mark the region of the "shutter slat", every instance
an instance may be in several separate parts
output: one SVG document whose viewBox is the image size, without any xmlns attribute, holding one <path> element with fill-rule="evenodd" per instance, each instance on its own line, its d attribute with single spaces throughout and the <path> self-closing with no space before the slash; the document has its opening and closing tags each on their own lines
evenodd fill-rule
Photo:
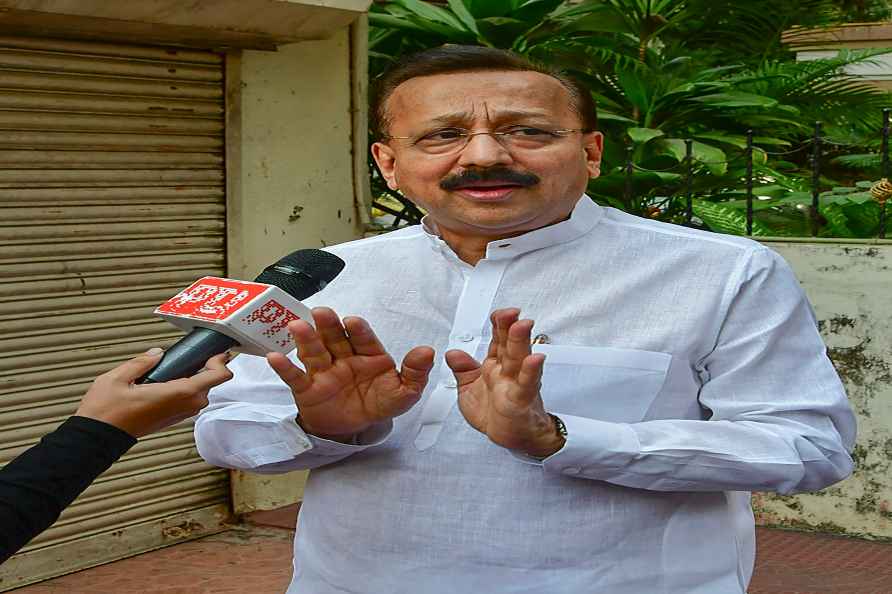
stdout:
<svg viewBox="0 0 892 594">
<path fill-rule="evenodd" d="M 13 48 L 0 48 L 0 69 L 111 76 L 153 78 L 176 81 L 221 82 L 222 72 L 218 66 L 208 66 L 162 61 L 90 56 Z"/>
<path fill-rule="evenodd" d="M 164 253 L 117 257 L 111 255 L 94 258 L 70 258 L 65 260 L 51 259 L 36 261 L 25 260 L 18 264 L 0 264 L 0 278 L 25 277 L 57 277 L 61 280 L 78 280 L 82 282 L 81 289 L 91 290 L 90 278 L 100 274 L 126 270 L 143 271 L 190 268 L 211 268 L 220 269 L 223 265 L 223 253 L 187 253 L 171 254 Z M 134 280 L 125 272 L 120 275 L 122 284 Z M 101 250 L 102 245 L 96 245 L 97 251 Z M 2 292 L 3 282 L 0 286 L 0 296 Z M 31 279 L 22 279 L 26 282 Z"/>
<path fill-rule="evenodd" d="M 104 206 L 95 206 L 44 205 L 29 207 L 20 207 L 6 208 L 0 204 L 0 210 L 3 214 L 1 227 L 14 221 L 20 224 L 31 222 L 32 224 L 47 221 L 84 221 L 97 222 L 112 221 L 116 222 L 162 220 L 192 220 L 196 218 L 221 217 L 225 214 L 225 206 L 218 202 L 199 202 L 182 204 L 121 204 L 113 212 Z"/>
<path fill-rule="evenodd" d="M 13 130 L 0 134 L 0 148 L 29 149 L 72 149 L 110 151 L 116 150 L 125 151 L 136 151 L 193 152 L 200 151 L 223 152 L 223 137 L 216 135 L 203 136 L 120 133 L 101 133 L 42 131 L 19 131 Z"/>
<path fill-rule="evenodd" d="M 160 116 L 88 114 L 14 110 L 0 110 L 0 130 L 47 130 L 51 131 L 108 132 L 118 133 L 125 132 L 154 134 L 158 133 L 173 134 L 212 134 L 222 131 L 223 124 L 219 117 L 211 118 L 188 118 Z"/>
<path fill-rule="evenodd" d="M 36 150 L 25 151 L 13 150 L 0 150 L 0 169 L 112 169 L 125 168 L 152 169 L 181 169 L 186 167 L 190 169 L 219 168 L 223 165 L 222 155 L 202 153 L 183 153 L 119 152 L 104 153 L 97 151 L 86 153 L 78 151 Z"/>
<path fill-rule="evenodd" d="M 170 252 L 179 253 L 184 250 L 195 251 L 221 251 L 224 246 L 224 238 L 218 230 L 216 238 L 212 235 L 192 237 L 184 237 L 180 235 L 171 235 L 154 239 L 142 240 L 102 241 L 103 248 L 116 250 L 118 254 L 124 255 L 142 253 L 149 251 L 158 252 Z M 95 253 L 95 244 L 89 242 L 69 243 L 70 244 L 51 243 L 8 245 L 2 247 L 5 258 L 38 259 L 50 258 L 59 253 L 59 249 L 64 249 L 70 256 L 87 256 Z"/>
<path fill-rule="evenodd" d="M 140 287 L 175 286 L 183 288 L 201 276 L 222 274 L 220 266 L 204 263 L 204 265 L 174 268 L 165 270 L 148 268 L 132 270 L 122 268 L 115 274 L 77 275 L 71 278 L 57 277 L 28 279 L 13 283 L 0 282 L 0 311 L 29 310 L 32 306 L 31 298 L 38 299 L 50 296 L 76 299 L 94 292 L 115 291 Z M 221 256 L 215 259 L 218 264 L 223 260 Z M 4 277 L 5 272 L 0 271 L 0 280 Z M 151 273 L 150 279 L 145 279 L 146 273 Z"/>
<path fill-rule="evenodd" d="M 56 39 L 41 39 L 22 37 L 0 36 L 0 47 L 32 50 L 62 52 L 85 55 L 124 57 L 161 60 L 175 62 L 190 62 L 198 64 L 208 64 L 221 65 L 223 60 L 221 54 L 170 47 L 134 46 L 112 45 L 100 42 L 80 41 Z"/>
<path fill-rule="evenodd" d="M 103 96 L 125 96 L 217 100 L 223 99 L 222 85 L 214 83 L 203 83 L 149 79 L 103 77 L 9 70 L 0 70 L 0 88 L 5 90 L 50 91 L 97 94 Z"/>
<path fill-rule="evenodd" d="M 145 307 L 157 305 L 177 293 L 182 287 L 178 283 L 167 285 L 149 285 L 130 287 L 128 291 L 118 292 L 98 292 L 73 296 L 49 296 L 41 295 L 32 297 L 23 307 L 23 300 L 19 299 L 12 301 L 0 301 L 0 322 L 14 322 L 18 320 L 29 320 L 28 323 L 39 324 L 39 320 L 55 315 L 89 316 L 128 307 Z M 10 327 L 14 331 L 16 325 Z"/>
<path fill-rule="evenodd" d="M 19 91 L 15 93 L 0 93 L 0 109 L 37 110 L 49 112 L 104 114 L 115 114 L 150 115 L 157 116 L 164 115 L 181 118 L 196 117 L 218 117 L 223 115 L 223 107 L 218 101 L 182 100 L 166 98 L 116 97 L 99 97 L 87 94 L 49 93 Z"/>
<path fill-rule="evenodd" d="M 210 185 L 222 183 L 223 175 L 222 171 L 211 169 L 185 170 L 130 170 L 126 169 L 114 170 L 53 170 L 7 169 L 0 171 L 0 187 L 90 187 L 113 186 L 117 187 L 133 185 L 143 186 L 153 184 L 168 185 L 172 183 L 198 185 Z"/>
<path fill-rule="evenodd" d="M 193 204 L 210 202 L 222 205 L 224 200 L 223 187 L 192 187 L 170 186 L 165 187 L 131 188 L 68 188 L 64 189 L 48 188 L 9 189 L 0 189 L 0 206 L 31 206 L 47 203 L 57 206 L 62 205 L 126 204 L 131 205 L 164 203 L 172 206 L 183 203 Z"/>
</svg>

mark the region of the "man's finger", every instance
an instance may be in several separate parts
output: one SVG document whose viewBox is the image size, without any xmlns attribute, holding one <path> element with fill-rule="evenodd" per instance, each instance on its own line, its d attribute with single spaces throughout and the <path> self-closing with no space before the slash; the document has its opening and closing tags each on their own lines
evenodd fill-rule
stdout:
<svg viewBox="0 0 892 594">
<path fill-rule="evenodd" d="M 158 364 L 163 353 L 159 348 L 157 353 L 151 354 L 153 351 L 138 356 L 120 365 L 109 372 L 114 379 L 131 383 L 138 379 L 144 375 Z"/>
<path fill-rule="evenodd" d="M 358 355 L 370 356 L 386 354 L 386 350 L 366 320 L 359 317 L 348 317 L 344 319 L 344 323 L 353 351 Z"/>
<path fill-rule="evenodd" d="M 513 378 L 517 375 L 521 368 L 521 364 L 526 356 L 531 353 L 531 347 L 530 342 L 531 332 L 534 324 L 532 320 L 519 320 L 511 325 L 508 330 L 507 335 L 506 346 L 499 361 L 502 375 L 508 377 Z"/>
<path fill-rule="evenodd" d="M 544 364 L 546 357 L 544 353 L 536 353 L 526 356 L 523 360 L 517 378 L 518 385 L 525 390 L 524 392 L 530 394 L 531 398 L 539 394 L 541 378 L 544 368 Z"/>
<path fill-rule="evenodd" d="M 352 356 L 354 352 L 343 325 L 336 312 L 330 308 L 319 307 L 312 310 L 312 315 L 315 323 L 316 331 L 320 336 L 323 343 L 331 355 L 335 358 L 346 358 Z"/>
<path fill-rule="evenodd" d="M 305 366 L 307 371 L 310 375 L 323 371 L 331 367 L 333 359 L 318 333 L 305 320 L 298 320 L 289 323 L 288 328 L 297 346 L 297 356 Z"/>
<path fill-rule="evenodd" d="M 508 329 L 518 318 L 520 314 L 520 310 L 516 308 L 505 308 L 494 311 L 491 316 L 493 327 L 493 336 L 497 346 L 495 356 L 497 359 L 501 359 L 507 346 L 508 333 Z"/>
<path fill-rule="evenodd" d="M 424 389 L 427 384 L 430 372 L 433 367 L 435 353 L 433 348 L 425 346 L 421 347 L 417 347 L 408 352 L 401 363 L 400 376 L 405 387 L 412 391 L 420 394 Z"/>
<path fill-rule="evenodd" d="M 270 366 L 279 377 L 295 392 L 302 392 L 306 390 L 312 382 L 307 376 L 305 372 L 295 365 L 283 354 L 275 352 L 267 354 L 266 358 Z"/>
<path fill-rule="evenodd" d="M 445 355 L 446 362 L 452 371 L 458 384 L 459 388 L 474 382 L 480 376 L 482 369 L 481 365 L 470 355 L 463 351 L 457 349 L 448 351 Z"/>
</svg>

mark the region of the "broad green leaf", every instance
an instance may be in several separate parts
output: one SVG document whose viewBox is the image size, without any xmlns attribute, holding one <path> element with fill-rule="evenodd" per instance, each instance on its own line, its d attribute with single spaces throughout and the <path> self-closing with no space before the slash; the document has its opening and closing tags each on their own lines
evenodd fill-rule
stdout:
<svg viewBox="0 0 892 594">
<path fill-rule="evenodd" d="M 760 199 L 754 196 L 753 205 L 753 211 L 763 211 L 776 208 L 778 207 L 778 201 L 773 199 Z M 747 202 L 745 198 L 743 199 L 725 200 L 720 203 L 741 211 L 745 213 L 747 206 Z"/>
<path fill-rule="evenodd" d="M 423 27 L 407 20 L 391 15 L 374 12 L 368 13 L 369 24 L 374 27 L 393 28 L 426 33 L 430 31 Z"/>
<path fill-rule="evenodd" d="M 632 124 L 638 123 L 634 120 L 602 109 L 598 109 L 597 116 L 599 121 L 609 121 Z"/>
<path fill-rule="evenodd" d="M 393 62 L 396 60 L 391 55 L 373 51 L 368 51 L 368 56 L 372 58 L 377 58 L 389 61 L 389 62 Z"/>
<path fill-rule="evenodd" d="M 718 148 L 694 140 L 692 144 L 692 150 L 694 161 L 706 167 L 714 175 L 721 175 L 728 171 L 729 160 L 724 151 Z M 678 162 L 682 162 L 686 157 L 686 148 L 684 140 L 675 138 L 661 138 L 654 142 L 657 151 L 673 156 Z"/>
<path fill-rule="evenodd" d="M 619 169 L 589 181 L 588 187 L 591 192 L 604 196 L 612 196 L 618 199 L 623 199 L 628 182 L 631 193 L 631 198 L 636 199 L 647 194 L 653 189 L 663 186 L 668 180 L 656 173 L 634 170 L 631 176 L 627 176 L 624 170 Z"/>
<path fill-rule="evenodd" d="M 737 235 L 746 235 L 747 227 L 745 213 L 722 203 L 716 203 L 700 199 L 692 200 L 694 214 L 704 222 L 712 231 Z M 773 236 L 772 230 L 761 222 L 754 219 L 752 227 L 752 236 Z"/>
<path fill-rule="evenodd" d="M 826 225 L 821 235 L 824 236 L 844 238 L 851 238 L 855 237 L 854 232 L 848 227 L 848 219 L 845 214 L 843 206 L 835 203 L 820 204 L 818 209 L 820 213 L 826 221 Z"/>
<path fill-rule="evenodd" d="M 854 169 L 867 169 L 882 166 L 882 156 L 878 154 L 867 153 L 865 154 L 856 154 L 842 155 L 834 158 L 831 162 L 846 167 Z"/>
<path fill-rule="evenodd" d="M 755 167 L 766 165 L 768 161 L 768 157 L 767 152 L 760 148 L 756 147 L 753 150 L 753 163 Z"/>
<path fill-rule="evenodd" d="M 521 2 L 520 5 L 513 9 L 510 13 L 512 17 L 527 23 L 527 28 L 530 28 L 544 21 L 547 15 L 562 4 L 562 0 L 530 0 L 525 2 Z"/>
<path fill-rule="evenodd" d="M 807 131 L 811 130 L 811 126 L 802 123 L 798 121 L 771 115 L 752 114 L 748 114 L 741 118 L 741 122 L 753 127 L 754 128 L 765 127 L 767 128 L 782 125 L 788 125 L 802 131 Z"/>
<path fill-rule="evenodd" d="M 468 30 L 478 35 L 479 35 L 479 31 L 475 19 L 468 10 L 462 0 L 447 0 L 447 2 L 452 11 L 455 15 Z"/>
<path fill-rule="evenodd" d="M 402 6 L 415 14 L 422 19 L 439 23 L 446 25 L 459 31 L 468 30 L 457 17 L 445 9 L 421 0 L 392 0 L 396 4 Z"/>
<path fill-rule="evenodd" d="M 626 21 L 618 14 L 610 9 L 584 15 L 575 19 L 565 17 L 561 19 L 562 30 L 572 32 L 613 33 L 627 33 L 631 32 Z"/>
<path fill-rule="evenodd" d="M 637 144 L 644 144 L 653 139 L 662 136 L 664 134 L 661 130 L 649 128 L 633 127 L 627 129 L 626 132 L 633 142 Z"/>
<path fill-rule="evenodd" d="M 848 222 L 848 227 L 852 230 L 856 237 L 874 237 L 878 232 L 880 213 L 881 209 L 879 204 L 869 197 L 869 200 L 861 202 L 855 202 L 854 200 L 849 204 L 842 206 Z M 851 194 L 848 196 L 855 196 Z"/>
<path fill-rule="evenodd" d="M 685 176 L 681 174 L 665 172 L 657 172 L 657 174 L 665 184 L 677 184 L 682 182 L 685 178 Z"/>
<path fill-rule="evenodd" d="M 772 98 L 760 95 L 738 92 L 724 92 L 693 98 L 693 100 L 710 106 L 724 108 L 750 107 L 767 108 L 771 108 L 778 105 L 778 101 Z"/>
<path fill-rule="evenodd" d="M 870 192 L 856 192 L 847 195 L 848 200 L 852 203 L 857 205 L 870 203 L 879 205 L 878 204 L 875 199 Z"/>
<path fill-rule="evenodd" d="M 477 19 L 495 17 L 509 16 L 515 8 L 515 2 L 512 0 L 467 0 L 466 5 L 470 13 Z"/>
<path fill-rule="evenodd" d="M 729 144 L 743 149 L 747 147 L 746 135 L 729 134 L 721 132 L 705 132 L 693 134 L 693 138 L 716 141 Z M 753 140 L 754 144 L 789 146 L 790 142 L 782 139 L 769 137 L 758 137 L 754 136 Z"/>
<path fill-rule="evenodd" d="M 646 113 L 650 107 L 651 93 L 655 90 L 650 82 L 643 77 L 641 73 L 631 70 L 625 70 L 616 74 L 616 79 L 627 100 L 632 106 L 637 108 Z"/>
</svg>

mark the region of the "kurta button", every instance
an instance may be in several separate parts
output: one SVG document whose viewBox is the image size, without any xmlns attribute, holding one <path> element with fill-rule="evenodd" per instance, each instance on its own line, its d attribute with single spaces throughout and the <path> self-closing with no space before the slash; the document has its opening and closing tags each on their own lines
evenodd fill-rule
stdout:
<svg viewBox="0 0 892 594">
<path fill-rule="evenodd" d="M 462 334 L 457 337 L 459 341 L 466 342 L 471 342 L 474 338 L 473 334 L 468 333 L 464 333 L 466 334 Z"/>
<path fill-rule="evenodd" d="M 578 475 L 581 471 L 581 469 L 577 467 L 568 467 L 564 469 L 564 473 L 570 475 Z"/>
<path fill-rule="evenodd" d="M 457 383 L 455 379 L 456 378 L 450 378 L 443 381 L 443 385 L 448 388 L 453 388 L 457 387 Z"/>
</svg>

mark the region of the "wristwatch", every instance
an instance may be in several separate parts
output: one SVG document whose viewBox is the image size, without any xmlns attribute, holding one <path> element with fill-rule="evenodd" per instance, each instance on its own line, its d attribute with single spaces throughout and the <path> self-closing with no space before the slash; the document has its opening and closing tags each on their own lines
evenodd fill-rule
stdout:
<svg viewBox="0 0 892 594">
<path fill-rule="evenodd" d="M 566 440 L 568 433 L 566 426 L 562 420 L 557 416 L 553 414 L 549 413 L 547 414 L 553 419 L 556 433 Z M 543 461 L 552 454 L 545 456 L 534 456 L 527 454 L 528 457 L 534 460 L 541 462 Z"/>
<path fill-rule="evenodd" d="M 566 426 L 562 420 L 557 416 L 553 414 L 548 413 L 550 417 L 554 420 L 556 430 L 559 435 L 566 439 L 568 435 L 568 432 Z"/>
</svg>

